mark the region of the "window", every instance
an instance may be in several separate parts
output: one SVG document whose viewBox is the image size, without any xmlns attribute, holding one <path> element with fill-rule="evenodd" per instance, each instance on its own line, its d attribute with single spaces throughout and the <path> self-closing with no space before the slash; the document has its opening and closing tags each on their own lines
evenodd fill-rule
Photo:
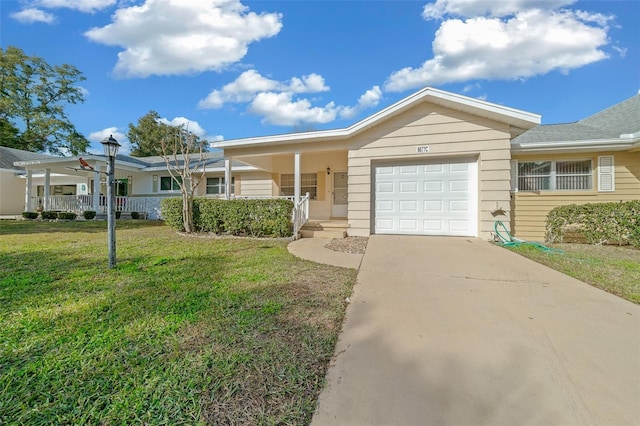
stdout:
<svg viewBox="0 0 640 426">
<path fill-rule="evenodd" d="M 160 189 L 163 191 L 179 191 L 180 187 L 181 177 L 177 177 L 173 178 L 169 176 L 170 177 L 160 177 Z"/>
<path fill-rule="evenodd" d="M 517 171 L 517 190 L 522 191 L 537 191 L 592 190 L 592 180 L 593 173 L 591 160 L 565 160 L 559 161 L 518 162 Z"/>
<path fill-rule="evenodd" d="M 206 190 L 206 194 L 212 195 L 225 194 L 225 177 L 215 177 L 213 178 L 207 178 Z M 231 185 L 231 193 L 234 194 L 236 189 L 234 187 L 235 183 L 235 177 L 232 176 Z"/>
<path fill-rule="evenodd" d="M 317 173 L 302 173 L 301 176 L 301 196 L 308 192 L 310 196 L 310 199 L 317 199 Z M 281 177 L 281 191 L 282 195 L 287 196 L 294 196 L 294 174 L 282 174 Z"/>
</svg>

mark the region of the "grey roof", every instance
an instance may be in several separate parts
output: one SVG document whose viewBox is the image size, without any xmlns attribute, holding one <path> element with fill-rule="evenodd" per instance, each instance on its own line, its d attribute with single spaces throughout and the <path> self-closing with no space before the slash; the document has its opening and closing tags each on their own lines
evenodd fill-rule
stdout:
<svg viewBox="0 0 640 426">
<path fill-rule="evenodd" d="M 14 162 L 22 161 L 41 160 L 43 159 L 58 158 L 53 156 L 20 150 L 12 148 L 0 146 L 0 169 L 12 169 L 18 171 L 24 171 L 24 168 L 14 165 Z"/>
<path fill-rule="evenodd" d="M 525 132 L 513 139 L 512 144 L 529 144 L 539 142 L 557 142 L 617 139 L 624 134 L 632 134 L 640 132 L 640 94 L 639 94 L 588 117 L 573 123 L 545 125 L 539 125 Z"/>
<path fill-rule="evenodd" d="M 10 169 L 23 172 L 24 168 L 14 165 L 15 162 L 38 160 L 58 160 L 62 162 L 75 159 L 78 157 L 61 157 L 42 154 L 19 150 L 0 146 L 0 169 Z M 151 170 L 159 168 L 166 168 L 166 163 L 162 156 L 136 157 L 119 154 L 117 157 L 116 165 L 126 163 L 139 166 L 140 170 Z M 205 153 L 205 166 L 211 168 L 224 168 L 224 157 L 215 153 Z M 236 160 L 232 160 L 232 167 L 246 166 L 246 164 Z M 104 155 L 96 154 L 88 154 L 84 157 L 89 158 L 88 156 L 100 158 L 105 158 Z M 199 157 L 190 159 L 192 164 L 199 162 Z M 178 154 L 178 165 L 182 166 L 184 163 Z M 170 160 L 171 165 L 176 163 L 172 158 Z"/>
</svg>

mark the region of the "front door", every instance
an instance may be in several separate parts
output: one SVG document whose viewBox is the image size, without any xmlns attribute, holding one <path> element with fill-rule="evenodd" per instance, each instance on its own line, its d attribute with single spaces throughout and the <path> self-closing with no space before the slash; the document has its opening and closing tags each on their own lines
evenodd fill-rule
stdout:
<svg viewBox="0 0 640 426">
<path fill-rule="evenodd" d="M 347 217 L 348 184 L 347 177 L 347 172 L 333 172 L 333 181 L 332 204 L 332 217 Z"/>
</svg>

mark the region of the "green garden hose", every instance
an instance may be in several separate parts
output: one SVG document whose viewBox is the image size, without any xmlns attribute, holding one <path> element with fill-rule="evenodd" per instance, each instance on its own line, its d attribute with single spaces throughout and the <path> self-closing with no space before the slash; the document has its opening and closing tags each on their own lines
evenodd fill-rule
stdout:
<svg viewBox="0 0 640 426">
<path fill-rule="evenodd" d="M 523 240 L 513 237 L 501 220 L 497 220 L 494 224 L 495 233 L 499 240 L 498 243 L 499 244 L 506 247 L 512 247 L 524 245 L 531 246 L 535 248 L 545 252 L 549 252 L 564 253 L 564 251 L 559 249 L 551 248 L 539 243 L 535 242 L 527 242 Z M 500 227 L 502 231 L 499 230 Z"/>
</svg>

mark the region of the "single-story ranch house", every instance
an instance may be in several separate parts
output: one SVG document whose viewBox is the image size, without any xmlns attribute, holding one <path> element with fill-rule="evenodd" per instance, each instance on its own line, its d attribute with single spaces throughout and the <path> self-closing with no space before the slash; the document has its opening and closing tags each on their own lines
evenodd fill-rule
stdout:
<svg viewBox="0 0 640 426">
<path fill-rule="evenodd" d="M 222 141 L 211 144 L 224 153 L 209 154 L 205 179 L 198 190 L 200 196 L 221 197 L 289 197 L 304 206 L 311 221 L 340 223 L 348 235 L 397 234 L 468 236 L 491 239 L 495 221 L 500 219 L 517 237 L 528 240 L 544 240 L 545 215 L 555 206 L 574 203 L 621 201 L 640 198 L 640 94 L 592 116 L 571 124 L 541 125 L 539 115 L 431 88 L 425 88 L 347 128 Z M 11 179 L 22 184 L 22 190 L 2 191 L 0 214 L 13 214 L 42 205 L 54 206 L 55 197 L 78 200 L 74 209 L 103 207 L 104 176 L 96 172 L 69 170 L 78 167 L 78 158 L 45 157 L 13 161 Z M 159 199 L 180 194 L 160 157 L 135 158 L 119 155 L 116 162 L 120 208 L 126 211 L 145 211 L 151 218 L 158 217 Z M 104 170 L 105 158 L 97 154 L 82 157 L 97 170 Z M 63 185 L 59 174 L 81 180 Z M 0 185 L 5 185 L 7 168 L 0 169 Z"/>
</svg>

